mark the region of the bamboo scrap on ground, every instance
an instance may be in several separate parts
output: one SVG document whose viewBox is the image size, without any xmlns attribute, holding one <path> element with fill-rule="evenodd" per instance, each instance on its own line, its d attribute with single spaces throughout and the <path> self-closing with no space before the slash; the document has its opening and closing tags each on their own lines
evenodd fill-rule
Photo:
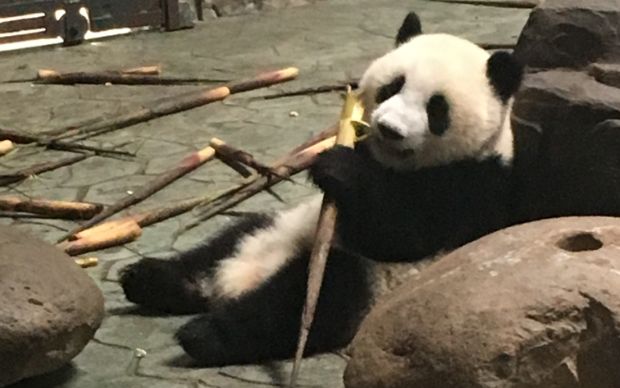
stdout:
<svg viewBox="0 0 620 388">
<path fill-rule="evenodd" d="M 57 218 L 68 219 L 90 219 L 102 210 L 103 206 L 98 204 L 79 202 L 21 198 L 17 196 L 2 196 L 0 199 L 0 210 L 31 213 Z"/>
<path fill-rule="evenodd" d="M 240 163 L 253 169 L 262 175 L 277 174 L 271 167 L 257 161 L 252 154 L 229 145 L 220 139 L 216 138 L 212 138 L 210 141 L 210 146 L 214 148 L 218 157 L 222 158 L 226 161 L 234 161 Z M 244 177 L 248 177 L 250 175 L 245 175 Z"/>
<path fill-rule="evenodd" d="M 78 154 L 73 156 L 55 161 L 39 163 L 29 167 L 9 173 L 0 173 L 0 186 L 9 185 L 7 184 L 15 183 L 33 176 L 77 163 L 90 157 L 92 155 L 86 154 Z"/>
<path fill-rule="evenodd" d="M 88 138 L 168 115 L 191 109 L 224 99 L 230 95 L 268 86 L 294 79 L 298 74 L 298 69 L 293 68 L 284 69 L 260 74 L 256 77 L 248 80 L 241 81 L 210 89 L 206 89 L 195 92 L 190 92 L 158 100 L 146 105 L 141 109 L 111 118 L 102 118 L 88 125 L 77 127 L 69 127 L 48 131 L 44 134 L 54 141 L 70 138 L 74 141 L 82 140 Z"/>
<path fill-rule="evenodd" d="M 98 265 L 98 258 L 94 257 L 87 257 L 85 258 L 79 258 L 75 259 L 75 263 L 81 267 L 82 268 L 88 268 L 93 267 Z"/>
<path fill-rule="evenodd" d="M 476 6 L 504 8 L 516 8 L 529 9 L 534 8 L 541 3 L 542 0 L 500 0 L 502 1 L 494 0 L 496 1 L 490 0 L 429 0 L 432 2 L 436 2 L 452 4 L 474 5 Z"/>
<path fill-rule="evenodd" d="M 139 202 L 162 189 L 171 183 L 210 160 L 215 156 L 215 150 L 209 146 L 193 153 L 184 158 L 177 166 L 168 171 L 161 174 L 135 192 L 125 197 L 108 207 L 96 216 L 71 231 L 58 242 L 60 242 L 106 219 L 122 210 Z"/>
<path fill-rule="evenodd" d="M 289 387 L 295 387 L 299 374 L 300 366 L 315 313 L 325 269 L 327 258 L 334 238 L 337 213 L 337 209 L 332 199 L 325 195 L 323 202 L 317 226 L 314 243 L 309 262 L 306 300 L 302 313 L 299 340 L 289 383 Z M 355 130 L 351 122 L 353 120 L 361 121 L 363 114 L 363 108 L 357 97 L 349 87 L 343 108 L 336 140 L 336 144 L 349 147 L 353 147 L 355 140 Z"/>
<path fill-rule="evenodd" d="M 0 141 L 0 156 L 3 156 L 7 154 L 14 149 L 14 143 L 10 140 L 4 140 Z"/>
</svg>

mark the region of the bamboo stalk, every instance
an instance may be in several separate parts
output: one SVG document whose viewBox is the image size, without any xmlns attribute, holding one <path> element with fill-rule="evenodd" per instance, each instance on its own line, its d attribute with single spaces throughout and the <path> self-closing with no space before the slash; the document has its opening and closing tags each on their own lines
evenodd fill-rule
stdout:
<svg viewBox="0 0 620 388">
<path fill-rule="evenodd" d="M 215 154 L 215 150 L 209 146 L 193 153 L 184 158 L 177 166 L 168 171 L 161 174 L 141 188 L 135 192 L 121 199 L 104 210 L 96 216 L 71 231 L 58 242 L 60 242 L 71 236 L 95 225 L 124 209 L 137 203 L 147 198 L 181 177 L 205 163 L 213 158 Z"/>
<path fill-rule="evenodd" d="M 2 140 L 4 141 L 0 141 L 0 156 L 3 156 L 7 154 L 14 149 L 14 143 L 10 140 Z"/>
<path fill-rule="evenodd" d="M 14 130 L 6 129 L 0 129 L 0 138 L 7 139 L 19 144 L 27 144 L 36 143 L 37 145 L 44 146 L 51 149 L 70 151 L 89 151 L 99 155 L 104 156 L 107 154 L 131 157 L 135 156 L 135 155 L 126 151 L 121 151 L 108 148 L 89 146 L 75 143 L 60 141 L 51 141 L 41 136 Z"/>
<path fill-rule="evenodd" d="M 435 2 L 455 4 L 473 5 L 480 6 L 504 8 L 531 9 L 535 7 L 540 4 L 541 0 L 525 0 L 503 1 L 495 1 L 487 0 L 483 1 L 479 0 L 430 0 L 431 2 Z"/>
<path fill-rule="evenodd" d="M 46 132 L 45 135 L 51 136 L 51 140 L 58 140 L 72 137 L 74 141 L 81 140 L 157 118 L 202 106 L 213 102 L 222 100 L 230 95 L 268 86 L 294 79 L 298 74 L 298 70 L 294 68 L 287 68 L 281 70 L 263 73 L 251 79 L 232 83 L 212 89 L 206 89 L 196 92 L 190 92 L 155 101 L 138 110 L 108 119 L 102 118 L 92 124 L 76 128 L 63 128 Z"/>
<path fill-rule="evenodd" d="M 165 77 L 158 75 L 154 75 L 138 73 L 114 72 L 107 71 L 99 72 L 80 72 L 62 73 L 52 70 L 39 70 L 35 83 L 48 84 L 73 85 L 78 84 L 91 84 L 102 85 L 106 84 L 129 85 L 177 85 L 207 83 L 221 83 L 226 82 L 228 80 L 192 77 Z"/>
<path fill-rule="evenodd" d="M 86 159 L 92 155 L 85 154 L 79 154 L 70 157 L 55 161 L 39 163 L 21 170 L 6 174 L 0 174 L 0 186 L 18 182 L 29 177 L 34 176 L 63 167 L 71 165 Z"/>
<path fill-rule="evenodd" d="M 88 219 L 92 217 L 103 209 L 102 205 L 98 204 L 78 202 L 60 201 L 41 199 L 28 199 L 15 196 L 2 196 L 0 199 L 0 210 L 33 213 L 57 218 L 72 219 Z"/>
<path fill-rule="evenodd" d="M 304 96 L 336 92 L 341 92 L 346 91 L 349 84 L 344 84 L 322 85 L 317 87 L 313 87 L 278 93 L 264 96 L 263 99 L 267 100 L 299 96 Z M 352 87 L 356 88 L 358 82 L 357 80 L 350 83 Z"/>
<path fill-rule="evenodd" d="M 299 374 L 301 362 L 310 330 L 314 317 L 322 283 L 327 259 L 335 234 L 335 228 L 338 211 L 332 199 L 325 196 L 323 201 L 317 226 L 315 239 L 310 258 L 307 285 L 307 293 L 302 315 L 299 339 L 292 372 L 290 378 L 289 387 L 295 387 Z M 350 120 L 362 120 L 363 110 L 360 102 L 349 87 L 341 115 L 336 144 L 349 147 L 353 147 L 355 139 L 355 130 Z"/>
<path fill-rule="evenodd" d="M 225 159 L 229 159 L 234 160 L 255 170 L 262 175 L 274 174 L 275 172 L 271 167 L 257 161 L 252 154 L 229 145 L 220 139 L 214 137 L 210 141 L 210 146 L 214 148 L 217 154 Z"/>
<path fill-rule="evenodd" d="M 222 195 L 205 204 L 199 208 L 200 213 L 195 221 L 187 225 L 183 230 L 188 230 L 211 218 L 216 215 L 233 207 L 245 200 L 306 169 L 313 163 L 317 155 L 321 152 L 332 147 L 335 143 L 335 136 L 324 140 L 295 154 L 284 160 L 282 164 L 274 167 L 277 175 L 271 176 L 259 176 L 246 183 L 236 191 L 231 194 Z"/>
<path fill-rule="evenodd" d="M 94 251 L 124 244 L 135 240 L 141 235 L 142 229 L 134 220 L 128 219 L 115 228 L 111 228 L 101 233 L 92 233 L 85 237 L 77 239 L 73 241 L 65 241 L 57 244 L 57 247 L 63 250 L 71 256 L 79 255 L 88 252 Z"/>
</svg>

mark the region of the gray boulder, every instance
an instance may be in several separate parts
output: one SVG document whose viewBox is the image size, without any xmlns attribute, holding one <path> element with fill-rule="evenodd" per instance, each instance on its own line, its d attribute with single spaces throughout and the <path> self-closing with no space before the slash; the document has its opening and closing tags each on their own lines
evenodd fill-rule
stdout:
<svg viewBox="0 0 620 388">
<path fill-rule="evenodd" d="M 597 217 L 546 220 L 505 229 L 463 247 L 437 261 L 378 303 L 365 320 L 351 346 L 352 356 L 345 373 L 345 386 L 352 388 L 392 387 L 415 388 L 615 388 L 620 387 L 620 250 L 620 219 Z"/>
<path fill-rule="evenodd" d="M 620 58 L 620 0 L 546 0 L 533 10 L 518 41 L 515 54 L 519 60 L 531 67 L 545 69 L 562 67 L 571 68 L 581 68 L 589 64 L 597 62 L 618 62 Z"/>
<path fill-rule="evenodd" d="M 4 386 L 22 379 L 52 371 L 67 363 L 80 352 L 92 337 L 102 321 L 104 310 L 103 297 L 99 289 L 81 267 L 76 265 L 71 258 L 53 246 L 27 235 L 20 231 L 4 226 L 0 226 L 0 386 Z"/>
</svg>

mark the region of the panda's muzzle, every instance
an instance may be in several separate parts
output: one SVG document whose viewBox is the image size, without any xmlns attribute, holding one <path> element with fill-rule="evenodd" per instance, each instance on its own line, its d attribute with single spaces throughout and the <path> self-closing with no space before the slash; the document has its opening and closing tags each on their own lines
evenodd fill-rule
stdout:
<svg viewBox="0 0 620 388">
<path fill-rule="evenodd" d="M 377 123 L 377 128 L 383 137 L 390 140 L 394 140 L 397 141 L 402 140 L 406 137 L 405 136 L 401 134 L 398 130 L 388 125 L 381 123 Z"/>
</svg>

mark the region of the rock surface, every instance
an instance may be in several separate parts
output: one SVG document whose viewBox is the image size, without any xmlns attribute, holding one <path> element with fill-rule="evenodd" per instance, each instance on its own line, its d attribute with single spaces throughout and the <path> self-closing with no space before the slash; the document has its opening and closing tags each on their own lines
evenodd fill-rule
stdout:
<svg viewBox="0 0 620 388">
<path fill-rule="evenodd" d="M 0 226 L 0 386 L 57 369 L 69 361 L 80 352 L 93 336 L 103 317 L 103 298 L 100 291 L 86 273 L 61 251 L 48 244 L 6 226 Z"/>
<path fill-rule="evenodd" d="M 375 307 L 364 322 L 352 345 L 352 356 L 345 373 L 346 387 L 461 388 L 478 387 L 527 388 L 620 388 L 620 252 L 620 219 L 591 217 L 554 219 L 522 225 L 497 232 L 468 245 L 441 259 L 411 279 Z"/>
<path fill-rule="evenodd" d="M 515 49 L 515 54 L 519 60 L 531 67 L 547 69 L 560 67 L 575 68 L 580 68 L 594 62 L 617 62 L 620 58 L 620 46 L 618 42 L 620 31 L 620 0 L 546 0 L 532 12 Z"/>
</svg>

